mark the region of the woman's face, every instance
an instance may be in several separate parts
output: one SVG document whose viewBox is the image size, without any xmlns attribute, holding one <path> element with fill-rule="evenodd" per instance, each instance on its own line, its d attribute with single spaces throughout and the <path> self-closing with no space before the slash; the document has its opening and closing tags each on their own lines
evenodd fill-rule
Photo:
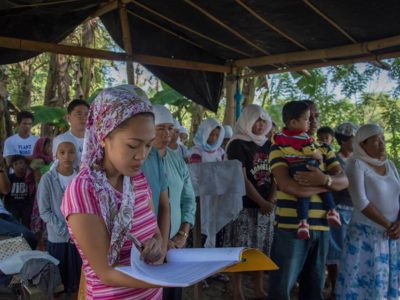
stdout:
<svg viewBox="0 0 400 300">
<path fill-rule="evenodd" d="M 386 156 L 385 143 L 384 136 L 380 134 L 379 134 L 372 136 L 360 144 L 360 145 L 367 154 L 368 155 L 373 158 L 383 160 L 387 157 Z"/>
<path fill-rule="evenodd" d="M 171 142 L 174 129 L 174 125 L 171 123 L 163 123 L 155 126 L 155 140 L 154 144 L 157 149 L 162 149 L 167 147 L 170 143 Z"/>
<path fill-rule="evenodd" d="M 264 134 L 267 127 L 267 122 L 264 120 L 260 118 L 258 118 L 256 122 L 253 124 L 252 131 L 253 134 L 259 136 Z"/>
<path fill-rule="evenodd" d="M 346 141 L 342 141 L 341 146 L 340 146 L 342 150 L 350 152 L 353 152 L 353 142 L 354 138 L 353 136 L 351 137 Z"/>
<path fill-rule="evenodd" d="M 108 161 L 120 174 L 127 176 L 133 176 L 138 174 L 143 163 L 150 151 L 155 138 L 155 132 L 154 119 L 151 115 L 139 114 L 129 119 L 124 126 L 115 130 L 108 135 L 104 141 L 105 161 Z"/>
<path fill-rule="evenodd" d="M 309 125 L 308 134 L 313 135 L 316 133 L 319 125 L 319 112 L 315 104 L 311 104 L 313 105 L 310 105 L 310 110 Z"/>
<path fill-rule="evenodd" d="M 218 127 L 211 131 L 211 132 L 208 138 L 207 143 L 207 144 L 212 145 L 214 145 L 217 141 L 219 137 L 220 133 L 220 127 Z"/>
</svg>

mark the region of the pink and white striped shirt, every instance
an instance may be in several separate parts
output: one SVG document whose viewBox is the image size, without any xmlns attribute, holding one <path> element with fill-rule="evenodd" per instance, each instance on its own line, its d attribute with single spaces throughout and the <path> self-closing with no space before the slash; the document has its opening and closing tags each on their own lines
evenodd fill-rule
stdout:
<svg viewBox="0 0 400 300">
<path fill-rule="evenodd" d="M 86 299 L 103 299 L 101 300 L 132 299 L 139 300 L 162 299 L 162 289 L 137 289 L 121 287 L 114 287 L 108 286 L 102 283 L 89 264 L 74 236 L 69 225 L 68 227 L 71 237 L 74 241 L 82 258 L 82 265 L 86 280 Z M 94 214 L 101 217 L 100 206 L 94 192 L 93 182 L 91 177 L 87 168 L 83 168 L 79 173 L 71 182 L 67 188 L 64 197 L 61 207 L 61 211 L 67 220 L 69 215 L 76 213 L 87 214 Z M 155 217 L 150 207 L 151 195 L 150 189 L 147 181 L 142 172 L 132 178 L 134 188 L 136 197 L 133 215 L 133 223 L 131 232 L 139 241 L 143 242 L 149 239 L 155 234 L 157 226 Z M 130 265 L 130 251 L 132 244 L 132 240 L 127 240 L 124 244 L 121 250 L 118 264 L 123 265 Z M 122 198 L 122 193 L 118 193 L 118 205 L 120 205 Z"/>
</svg>

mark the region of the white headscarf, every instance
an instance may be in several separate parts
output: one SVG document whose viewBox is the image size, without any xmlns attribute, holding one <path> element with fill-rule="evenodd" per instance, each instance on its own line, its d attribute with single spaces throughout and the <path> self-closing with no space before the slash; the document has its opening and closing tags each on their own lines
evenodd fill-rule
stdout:
<svg viewBox="0 0 400 300">
<path fill-rule="evenodd" d="M 237 139 L 247 141 L 252 141 L 259 146 L 263 146 L 267 140 L 266 134 L 271 130 L 272 126 L 272 120 L 268 114 L 263 108 L 258 105 L 250 104 L 245 107 L 242 112 L 234 129 L 234 134 L 228 145 L 233 141 Z M 252 128 L 255 122 L 260 118 L 266 122 L 266 127 L 265 132 L 260 135 L 256 135 L 252 133 Z"/>
<path fill-rule="evenodd" d="M 164 106 L 159 104 L 155 104 L 154 106 L 153 104 L 153 110 L 155 117 L 155 125 L 164 124 L 174 124 L 174 119 L 170 111 Z"/>
<path fill-rule="evenodd" d="M 194 144 L 202 148 L 203 150 L 211 152 L 217 150 L 222 144 L 225 135 L 225 131 L 223 127 L 216 119 L 212 118 L 209 118 L 201 122 L 195 136 L 193 140 Z M 212 145 L 208 145 L 207 141 L 212 131 L 218 127 L 220 128 L 220 132 L 217 141 Z"/>
<path fill-rule="evenodd" d="M 368 155 L 361 146 L 360 144 L 369 138 L 375 135 L 384 135 L 383 129 L 379 126 L 375 124 L 368 124 L 360 127 L 355 136 L 353 143 L 353 152 L 352 159 L 359 159 L 365 161 L 365 162 L 375 166 L 382 166 L 387 163 L 387 159 L 381 160 L 374 158 Z"/>
<path fill-rule="evenodd" d="M 223 125 L 223 126 L 225 130 L 225 137 L 223 138 L 228 139 L 232 138 L 233 134 L 233 130 L 231 126 L 229 125 Z"/>
</svg>

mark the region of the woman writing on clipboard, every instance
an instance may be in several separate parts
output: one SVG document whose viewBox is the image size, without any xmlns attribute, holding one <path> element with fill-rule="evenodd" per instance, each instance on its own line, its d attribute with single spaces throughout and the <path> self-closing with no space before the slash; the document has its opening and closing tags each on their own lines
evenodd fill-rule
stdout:
<svg viewBox="0 0 400 300">
<path fill-rule="evenodd" d="M 130 265 L 130 252 L 133 238 L 143 244 L 142 259 L 150 263 L 162 261 L 165 255 L 161 249 L 162 240 L 151 205 L 151 193 L 147 182 L 140 168 L 150 150 L 155 136 L 154 119 L 150 103 L 141 88 L 126 85 L 103 90 L 96 98 L 90 107 L 85 136 L 85 140 L 80 172 L 67 188 L 62 205 L 62 211 L 67 220 L 72 241 L 76 244 L 83 261 L 83 270 L 86 280 L 86 299 L 162 299 L 162 289 L 156 288 L 146 283 L 132 278 L 114 269 L 115 265 Z"/>
</svg>

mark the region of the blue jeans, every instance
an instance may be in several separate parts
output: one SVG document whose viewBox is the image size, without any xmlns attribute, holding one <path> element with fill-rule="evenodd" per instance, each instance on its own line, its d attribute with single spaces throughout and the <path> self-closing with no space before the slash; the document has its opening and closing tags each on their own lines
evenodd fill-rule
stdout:
<svg viewBox="0 0 400 300">
<path fill-rule="evenodd" d="M 22 234 L 24 238 L 25 238 L 32 249 L 35 250 L 37 245 L 37 240 L 35 234 L 32 232 L 27 228 L 18 222 L 12 215 L 4 214 L 0 214 L 0 236 L 7 236 L 14 237 L 19 236 Z"/>
<path fill-rule="evenodd" d="M 329 231 L 320 231 L 310 230 L 310 240 L 305 240 L 297 239 L 297 234 L 296 230 L 290 230 L 275 228 L 274 241 L 272 247 L 271 259 L 278 265 L 279 270 L 270 272 L 270 284 L 268 300 L 291 300 L 290 294 L 293 287 L 298 280 L 300 285 L 299 292 L 299 300 L 323 300 L 323 291 L 325 279 L 325 266 L 329 243 Z"/>
<path fill-rule="evenodd" d="M 306 166 L 308 165 L 319 168 L 319 162 L 314 159 L 307 159 L 302 161 L 290 164 L 289 167 L 289 172 L 292 177 L 295 173 L 299 171 L 310 171 Z M 299 220 L 308 219 L 309 215 L 310 197 L 298 197 L 297 206 L 297 213 Z M 322 200 L 325 208 L 327 210 L 335 209 L 336 205 L 333 196 L 331 192 L 327 192 L 319 194 Z"/>
</svg>

